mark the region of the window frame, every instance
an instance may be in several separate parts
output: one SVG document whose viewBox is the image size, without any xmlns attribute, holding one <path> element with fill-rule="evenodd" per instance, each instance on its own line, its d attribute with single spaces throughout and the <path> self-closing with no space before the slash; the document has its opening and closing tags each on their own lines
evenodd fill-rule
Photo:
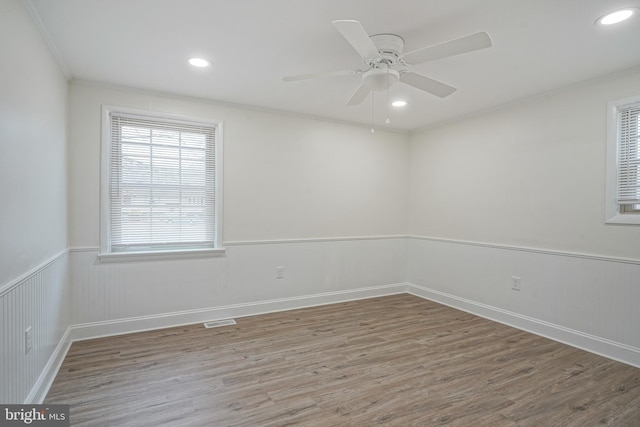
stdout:
<svg viewBox="0 0 640 427">
<path fill-rule="evenodd" d="M 640 210 L 628 207 L 630 205 L 622 205 L 617 202 L 618 184 L 619 142 L 618 115 L 619 110 L 629 106 L 640 105 L 640 95 L 614 101 L 608 102 L 607 127 L 606 175 L 606 201 L 605 224 L 632 225 L 640 225 Z"/>
<path fill-rule="evenodd" d="M 107 105 L 102 105 L 101 159 L 100 194 L 100 252 L 98 257 L 101 262 L 135 261 L 146 260 L 220 256 L 224 254 L 225 250 L 222 243 L 223 162 L 223 122 L 214 120 L 174 114 Z M 215 128 L 214 145 L 214 192 L 215 196 L 214 209 L 214 246 L 210 248 L 184 248 L 164 250 L 157 249 L 146 251 L 119 251 L 115 252 L 111 251 L 110 222 L 110 177 L 112 137 L 111 132 L 111 120 L 112 114 L 134 115 L 154 121 L 163 121 L 175 123 L 203 125 Z"/>
</svg>

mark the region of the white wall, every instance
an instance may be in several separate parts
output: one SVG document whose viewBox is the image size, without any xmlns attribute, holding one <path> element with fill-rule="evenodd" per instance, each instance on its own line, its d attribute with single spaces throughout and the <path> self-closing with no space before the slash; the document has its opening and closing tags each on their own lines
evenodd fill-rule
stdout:
<svg viewBox="0 0 640 427">
<path fill-rule="evenodd" d="M 99 246 L 100 108 L 104 104 L 220 120 L 224 120 L 224 241 L 270 240 L 406 234 L 408 135 L 379 131 L 372 135 L 367 128 L 235 108 L 196 100 L 82 83 L 72 83 L 70 91 L 71 126 L 70 131 L 70 196 L 71 246 Z"/>
<path fill-rule="evenodd" d="M 404 282 L 406 253 L 405 235 L 408 198 L 408 134 L 379 131 L 372 135 L 367 128 L 237 108 L 198 100 L 75 81 L 70 86 L 70 172 L 71 273 L 73 285 L 74 323 L 109 322 L 114 320 L 197 310 L 215 310 L 225 307 L 279 300 L 294 300 L 320 294 L 324 295 L 318 302 L 338 299 L 362 296 L 362 289 L 379 288 Z M 224 121 L 224 199 L 223 239 L 228 250 L 223 257 L 206 259 L 113 263 L 100 263 L 97 258 L 99 244 L 100 124 L 103 104 Z M 285 279 L 275 279 L 275 266 L 285 266 Z"/>
<path fill-rule="evenodd" d="M 640 298 L 640 227 L 605 225 L 605 161 L 607 102 L 640 94 L 640 72 L 610 78 L 561 90 L 412 135 L 411 147 L 408 267 L 407 280 L 418 287 L 420 295 L 640 366 L 639 302 Z M 512 276 L 521 277 L 521 291 L 511 290 Z"/>
<path fill-rule="evenodd" d="M 67 112 L 67 82 L 21 2 L 12 0 L 0 3 L 0 87 L 0 201 L 0 289 L 4 285 L 67 248 L 66 122 Z"/>
<path fill-rule="evenodd" d="M 608 225 L 604 224 L 606 119 L 608 101 L 640 94 L 640 73 L 607 79 L 548 94 L 434 129 L 414 134 L 411 142 L 410 215 L 409 226 L 410 234 L 527 247 L 636 259 L 640 259 L 640 227 Z"/>
<path fill-rule="evenodd" d="M 69 285 L 67 263 L 67 193 L 66 168 L 67 81 L 20 0 L 1 0 L 0 5 L 0 267 L 0 403 L 19 403 L 38 399 L 33 392 L 50 379 L 42 374 L 46 369 L 70 321 Z M 31 326 L 33 347 L 26 353 L 24 330 Z"/>
</svg>

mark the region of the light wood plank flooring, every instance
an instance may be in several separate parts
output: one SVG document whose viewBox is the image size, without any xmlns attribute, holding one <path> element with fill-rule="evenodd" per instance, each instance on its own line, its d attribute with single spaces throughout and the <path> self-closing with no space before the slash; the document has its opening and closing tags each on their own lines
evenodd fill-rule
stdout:
<svg viewBox="0 0 640 427">
<path fill-rule="evenodd" d="M 382 424 L 397 426 L 593 426 L 597 425 L 640 426 L 640 373 L 639 369 L 409 295 L 398 295 L 237 319 L 238 325 L 206 330 L 201 324 L 73 343 L 45 402 L 70 404 L 72 425 L 101 426 L 368 426 Z"/>
</svg>

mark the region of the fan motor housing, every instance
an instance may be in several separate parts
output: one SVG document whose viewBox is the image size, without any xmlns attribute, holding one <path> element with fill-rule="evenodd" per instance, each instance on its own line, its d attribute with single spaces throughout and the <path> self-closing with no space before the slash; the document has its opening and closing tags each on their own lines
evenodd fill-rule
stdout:
<svg viewBox="0 0 640 427">
<path fill-rule="evenodd" d="M 404 41 L 400 36 L 393 34 L 378 34 L 370 37 L 370 38 L 387 64 L 391 65 L 397 63 L 398 59 L 402 53 L 404 48 Z"/>
</svg>

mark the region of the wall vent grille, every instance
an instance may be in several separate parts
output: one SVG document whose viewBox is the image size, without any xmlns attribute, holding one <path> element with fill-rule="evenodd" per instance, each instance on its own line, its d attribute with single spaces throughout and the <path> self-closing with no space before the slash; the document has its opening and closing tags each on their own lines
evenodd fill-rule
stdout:
<svg viewBox="0 0 640 427">
<path fill-rule="evenodd" d="M 236 324 L 235 320 L 231 319 L 223 319 L 225 320 L 220 320 L 207 322 L 203 323 L 203 324 L 205 328 L 214 328 L 224 326 L 234 325 Z"/>
</svg>

